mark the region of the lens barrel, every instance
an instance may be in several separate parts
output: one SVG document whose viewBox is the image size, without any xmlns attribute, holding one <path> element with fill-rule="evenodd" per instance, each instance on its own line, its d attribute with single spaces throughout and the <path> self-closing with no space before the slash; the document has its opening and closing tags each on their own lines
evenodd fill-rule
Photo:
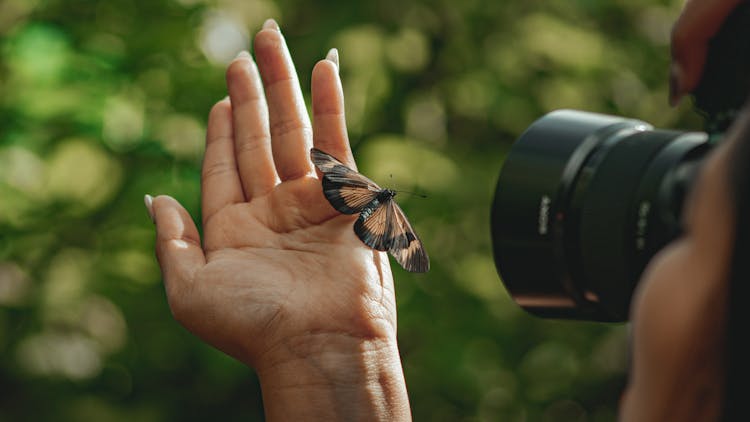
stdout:
<svg viewBox="0 0 750 422">
<path fill-rule="evenodd" d="M 627 319 L 631 297 L 640 275 L 651 257 L 668 242 L 680 234 L 680 218 L 682 203 L 703 158 L 710 147 L 705 133 L 658 130 L 642 121 L 573 110 L 560 110 L 545 115 L 530 126 L 519 138 L 509 152 L 500 174 L 491 213 L 491 227 L 495 262 L 504 284 L 515 301 L 536 316 L 604 321 L 622 321 Z"/>
</svg>

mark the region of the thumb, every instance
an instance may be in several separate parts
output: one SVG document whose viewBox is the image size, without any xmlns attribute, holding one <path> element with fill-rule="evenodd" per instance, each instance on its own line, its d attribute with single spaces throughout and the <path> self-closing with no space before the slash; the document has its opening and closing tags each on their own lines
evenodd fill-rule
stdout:
<svg viewBox="0 0 750 422">
<path fill-rule="evenodd" d="M 194 222 L 187 211 L 172 197 L 163 195 L 153 198 L 146 194 L 145 201 L 149 212 L 156 226 L 156 254 L 158 259 L 170 304 L 174 313 L 174 303 L 186 301 L 180 299 L 185 293 L 189 292 L 196 272 L 205 265 L 205 256 L 201 246 L 199 234 Z"/>
</svg>

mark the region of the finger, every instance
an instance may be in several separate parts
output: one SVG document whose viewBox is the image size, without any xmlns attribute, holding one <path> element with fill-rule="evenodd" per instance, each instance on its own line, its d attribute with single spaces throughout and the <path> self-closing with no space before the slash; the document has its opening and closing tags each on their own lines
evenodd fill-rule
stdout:
<svg viewBox="0 0 750 422">
<path fill-rule="evenodd" d="M 356 165 L 353 158 L 348 138 L 345 117 L 343 91 L 338 71 L 338 53 L 336 49 L 330 49 L 326 59 L 319 61 L 313 69 L 312 80 L 313 137 L 315 147 L 335 157 L 351 168 L 356 170 Z"/>
<path fill-rule="evenodd" d="M 202 213 L 204 226 L 210 217 L 228 205 L 245 201 L 238 172 L 235 157 L 232 123 L 232 110 L 228 98 L 216 103 L 209 114 L 206 141 L 206 146 L 202 169 L 201 185 L 202 197 Z"/>
<path fill-rule="evenodd" d="M 256 35 L 254 43 L 255 53 L 263 80 L 269 111 L 273 158 L 278 175 L 282 181 L 294 179 L 310 174 L 314 174 L 312 164 L 309 158 L 309 151 L 312 145 L 312 130 L 295 69 L 284 39 L 273 20 L 268 20 L 261 31 Z"/>
<path fill-rule="evenodd" d="M 670 101 L 674 104 L 685 94 L 695 89 L 701 78 L 706 57 L 709 41 L 719 30 L 726 18 L 741 0 L 689 0 L 686 4 L 672 31 L 672 64 L 670 72 Z"/>
<path fill-rule="evenodd" d="M 156 254 L 161 268 L 166 290 L 171 306 L 177 303 L 184 303 L 184 294 L 189 291 L 196 272 L 205 265 L 205 256 L 201 247 L 198 231 L 192 219 L 186 210 L 173 198 L 164 195 L 153 198 L 152 209 L 157 232 L 156 241 Z"/>
<path fill-rule="evenodd" d="M 268 111 L 257 67 L 248 53 L 243 51 L 228 67 L 226 75 L 229 94 L 231 99 L 235 139 L 234 148 L 241 182 L 246 200 L 262 195 L 272 189 L 278 182 L 278 177 L 275 170 L 271 151 L 271 139 L 268 118 Z"/>
</svg>

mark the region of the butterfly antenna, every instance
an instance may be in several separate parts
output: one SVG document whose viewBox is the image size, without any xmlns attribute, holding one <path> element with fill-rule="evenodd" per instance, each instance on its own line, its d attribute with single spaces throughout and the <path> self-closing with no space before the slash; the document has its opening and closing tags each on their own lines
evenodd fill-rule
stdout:
<svg viewBox="0 0 750 422">
<path fill-rule="evenodd" d="M 395 192 L 400 193 L 404 193 L 409 194 L 425 199 L 427 198 L 427 195 L 414 192 L 410 191 L 396 190 L 394 190 Z M 391 179 L 393 179 L 393 175 L 391 172 L 389 175 Z"/>
<path fill-rule="evenodd" d="M 428 197 L 427 195 L 415 192 L 409 191 L 396 190 L 396 192 L 401 193 L 411 194 L 412 195 L 425 199 Z"/>
</svg>

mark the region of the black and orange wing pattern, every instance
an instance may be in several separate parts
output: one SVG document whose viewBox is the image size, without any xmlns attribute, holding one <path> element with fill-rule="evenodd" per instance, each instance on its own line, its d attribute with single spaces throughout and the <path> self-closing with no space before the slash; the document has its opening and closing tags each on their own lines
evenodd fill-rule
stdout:
<svg viewBox="0 0 750 422">
<path fill-rule="evenodd" d="M 311 152 L 312 161 L 323 174 L 323 186 L 324 194 L 335 209 L 345 214 L 353 214 L 361 212 L 363 208 L 372 202 L 382 190 L 378 185 L 366 177 L 348 167 L 332 156 L 320 150 L 313 148 Z"/>
<path fill-rule="evenodd" d="M 368 246 L 381 251 L 388 251 L 405 270 L 412 272 L 425 272 L 429 270 L 429 259 L 423 246 L 400 207 L 392 199 L 395 192 L 381 188 L 371 180 L 346 166 L 337 159 L 318 149 L 311 149 L 311 159 L 323 175 L 323 193 L 334 208 L 345 214 L 360 214 L 354 225 L 354 230 L 358 237 Z"/>
<path fill-rule="evenodd" d="M 375 249 L 382 251 L 388 251 L 392 245 L 391 226 L 389 218 L 389 203 L 383 204 L 376 200 L 370 205 L 362 211 L 354 226 L 354 231 L 365 244 Z"/>
<path fill-rule="evenodd" d="M 402 210 L 392 199 L 388 204 L 388 208 L 390 215 L 388 219 L 391 227 L 389 231 L 392 238 L 391 244 L 389 248 L 390 253 L 405 270 L 412 272 L 427 272 L 430 266 L 428 256 L 423 246 L 421 241 L 414 231 Z"/>
</svg>

